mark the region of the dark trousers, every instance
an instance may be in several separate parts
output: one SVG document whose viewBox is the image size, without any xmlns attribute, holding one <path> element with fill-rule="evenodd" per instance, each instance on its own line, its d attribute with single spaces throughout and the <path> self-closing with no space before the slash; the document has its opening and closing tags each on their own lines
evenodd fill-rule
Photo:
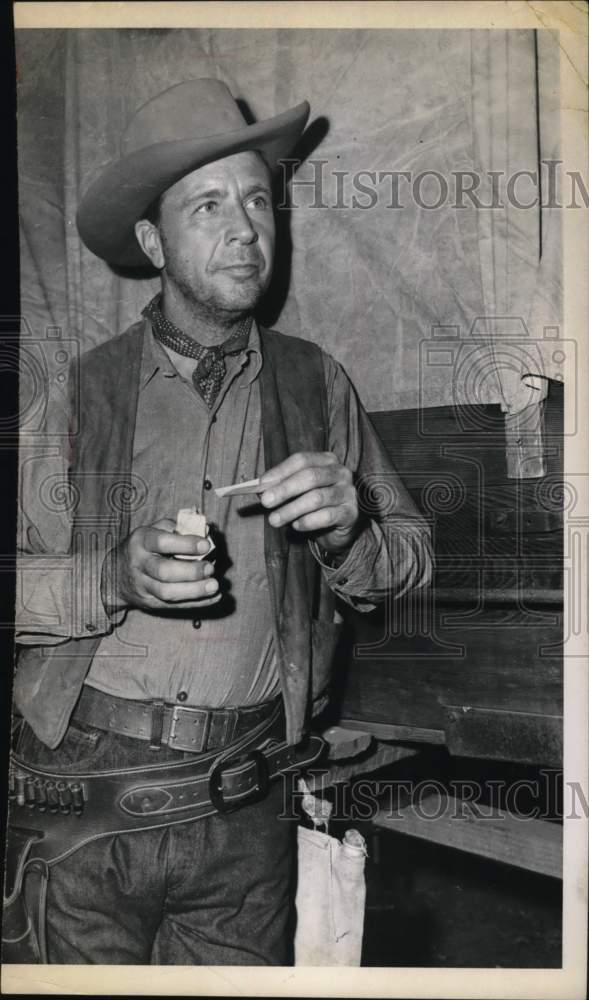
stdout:
<svg viewBox="0 0 589 1000">
<path fill-rule="evenodd" d="M 176 826 L 101 838 L 84 847 L 51 868 L 47 894 L 46 927 L 48 961 L 52 963 L 259 965 L 292 965 L 294 824 L 277 816 L 283 811 L 283 783 L 277 780 L 264 800 L 226 814 L 219 814 Z M 18 741 L 17 755 L 29 762 L 71 774 L 88 766 L 95 770 L 183 759 L 194 756 L 165 748 L 150 750 L 145 742 L 73 723 L 59 748 L 50 751 L 24 723 Z"/>
</svg>

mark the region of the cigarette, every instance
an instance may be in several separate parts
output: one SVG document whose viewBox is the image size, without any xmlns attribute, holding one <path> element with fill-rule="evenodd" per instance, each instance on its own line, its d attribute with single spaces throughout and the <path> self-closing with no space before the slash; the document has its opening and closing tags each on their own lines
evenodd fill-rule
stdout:
<svg viewBox="0 0 589 1000">
<path fill-rule="evenodd" d="M 257 478 L 252 480 L 215 488 L 216 495 L 221 498 L 226 497 L 253 494 L 262 494 L 267 487 L 260 486 L 260 479 Z"/>
</svg>

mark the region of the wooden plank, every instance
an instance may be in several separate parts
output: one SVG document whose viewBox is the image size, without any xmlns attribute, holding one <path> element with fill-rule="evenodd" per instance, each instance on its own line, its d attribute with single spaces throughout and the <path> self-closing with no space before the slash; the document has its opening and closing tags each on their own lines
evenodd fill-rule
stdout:
<svg viewBox="0 0 589 1000">
<path fill-rule="evenodd" d="M 326 774 L 320 774 L 314 777 L 314 772 L 310 771 L 305 774 L 305 780 L 311 792 L 322 792 L 331 785 L 341 782 L 347 782 L 351 779 L 362 774 L 367 774 L 385 766 L 416 755 L 417 751 L 412 748 L 393 746 L 375 741 L 371 751 L 347 762 L 328 765 Z"/>
<path fill-rule="evenodd" d="M 446 723 L 446 743 L 450 754 L 461 756 L 472 756 L 498 760 L 516 760 L 528 764 L 541 763 L 561 767 L 563 756 L 563 715 L 540 714 L 502 709 L 492 709 L 463 705 L 445 705 Z"/>
<path fill-rule="evenodd" d="M 445 406 L 414 409 L 369 412 L 369 417 L 400 472 L 412 469 L 417 444 L 423 456 L 441 457 L 448 443 L 460 443 L 472 448 L 483 445 L 487 453 L 485 461 L 495 480 L 507 478 L 507 467 L 505 449 L 505 416 L 498 405 L 476 405 L 472 406 Z M 564 386 L 551 382 L 547 399 L 543 403 L 543 415 L 545 447 L 545 458 L 548 473 L 556 472 L 562 463 L 564 396 Z"/>
<path fill-rule="evenodd" d="M 562 714 L 562 659 L 557 645 L 559 634 L 556 629 L 535 627 L 518 629 L 498 622 L 495 628 L 470 628 L 466 622 L 462 628 L 440 628 L 430 640 L 410 639 L 400 636 L 376 648 L 376 656 L 368 647 L 365 654 L 352 660 L 345 676 L 340 675 L 340 682 L 346 686 L 340 701 L 342 719 L 353 720 L 355 729 L 366 729 L 367 722 L 429 730 L 446 730 L 445 705 L 474 705 L 484 708 L 551 716 Z M 365 622 L 361 640 L 378 642 L 378 630 L 370 631 L 372 623 Z M 458 653 L 447 657 L 442 641 L 456 645 L 461 641 Z M 546 655 L 546 648 L 555 646 L 553 655 Z"/>
<path fill-rule="evenodd" d="M 518 713 L 546 716 L 548 727 L 558 740 L 556 717 L 562 715 L 562 626 L 552 623 L 543 610 L 527 614 L 512 608 L 481 614 L 457 607 L 450 609 L 435 608 L 428 633 L 405 635 L 402 628 L 394 635 L 382 616 L 376 613 L 351 620 L 354 642 L 348 667 L 338 673 L 338 682 L 343 688 L 339 700 L 341 720 L 350 720 L 356 729 L 367 729 L 367 723 L 392 727 L 408 727 L 418 731 L 415 735 L 392 729 L 377 731 L 380 738 L 419 739 L 419 730 L 447 731 L 446 705 L 467 706 L 509 713 L 501 722 L 505 732 L 513 728 L 512 748 L 517 752 Z M 536 762 L 560 766 L 558 747 L 553 738 L 548 745 L 539 733 Z M 528 737 L 521 744 L 521 755 L 504 759 L 529 760 Z"/>
<path fill-rule="evenodd" d="M 372 820 L 377 827 L 462 851 L 555 878 L 562 878 L 562 829 L 560 825 L 537 819 L 518 818 L 512 814 L 480 805 L 474 806 L 454 797 L 437 793 L 398 809 L 393 813 L 381 811 Z"/>
<path fill-rule="evenodd" d="M 371 733 L 350 727 L 344 728 L 340 726 L 332 726 L 320 733 L 329 745 L 329 761 L 353 757 L 367 750 L 372 740 Z"/>
<path fill-rule="evenodd" d="M 360 729 L 384 741 L 389 740 L 438 744 L 445 744 L 445 734 L 443 730 L 426 728 L 414 726 L 398 725 L 345 718 L 341 718 L 338 726 L 343 730 L 348 729 L 355 731 Z"/>
</svg>

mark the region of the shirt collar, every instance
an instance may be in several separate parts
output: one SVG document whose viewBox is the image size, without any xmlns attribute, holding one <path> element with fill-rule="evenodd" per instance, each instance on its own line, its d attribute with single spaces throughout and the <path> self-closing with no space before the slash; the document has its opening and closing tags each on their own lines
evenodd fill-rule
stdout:
<svg viewBox="0 0 589 1000">
<path fill-rule="evenodd" d="M 154 336 L 151 322 L 146 318 L 146 324 L 144 340 L 140 376 L 140 390 L 143 390 L 159 371 L 163 377 L 172 378 L 180 376 L 162 345 Z M 255 319 L 252 322 L 248 344 L 245 351 L 249 358 L 249 363 L 244 374 L 242 385 L 250 384 L 258 375 L 262 366 L 261 340 L 258 326 Z M 236 358 L 227 358 L 227 361 L 240 361 Z"/>
<path fill-rule="evenodd" d="M 153 333 L 151 322 L 146 320 L 140 378 L 140 389 L 144 389 L 158 371 L 165 377 L 170 378 L 177 377 L 178 373 L 163 347 L 156 339 Z"/>
</svg>

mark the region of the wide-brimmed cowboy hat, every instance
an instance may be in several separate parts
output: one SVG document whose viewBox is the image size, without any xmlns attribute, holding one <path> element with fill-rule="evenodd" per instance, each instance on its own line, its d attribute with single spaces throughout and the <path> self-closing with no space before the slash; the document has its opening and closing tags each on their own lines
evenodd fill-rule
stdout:
<svg viewBox="0 0 589 1000">
<path fill-rule="evenodd" d="M 78 209 L 76 221 L 81 238 L 93 253 L 113 264 L 125 267 L 147 266 L 148 262 L 135 238 L 134 227 L 154 200 L 185 175 L 205 164 L 242 151 L 255 150 L 260 152 L 271 171 L 275 171 L 279 160 L 289 155 L 303 131 L 310 109 L 306 101 L 274 117 L 252 124 L 247 123 L 226 84 L 216 79 L 195 79 L 173 86 L 144 104 L 134 115 L 122 137 L 120 158 L 110 163 L 87 191 Z"/>
</svg>

